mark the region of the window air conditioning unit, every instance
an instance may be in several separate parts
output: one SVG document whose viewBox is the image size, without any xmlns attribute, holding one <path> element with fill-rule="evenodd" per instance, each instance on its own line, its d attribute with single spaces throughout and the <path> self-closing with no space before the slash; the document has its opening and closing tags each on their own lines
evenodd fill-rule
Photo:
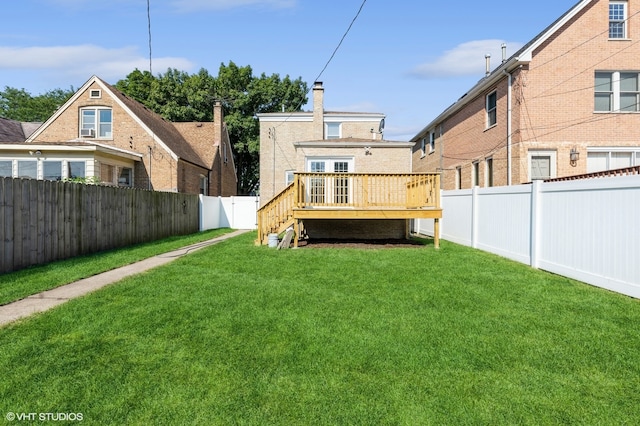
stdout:
<svg viewBox="0 0 640 426">
<path fill-rule="evenodd" d="M 95 133 L 94 134 L 94 129 L 81 129 L 81 136 L 84 137 L 94 137 Z"/>
</svg>

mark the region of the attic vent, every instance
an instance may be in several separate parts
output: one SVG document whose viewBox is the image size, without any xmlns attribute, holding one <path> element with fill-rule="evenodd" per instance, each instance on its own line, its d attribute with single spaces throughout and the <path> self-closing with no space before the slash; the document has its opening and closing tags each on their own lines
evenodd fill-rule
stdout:
<svg viewBox="0 0 640 426">
<path fill-rule="evenodd" d="M 101 90 L 99 89 L 94 89 L 90 90 L 90 98 L 95 99 L 100 99 L 101 97 Z"/>
<path fill-rule="evenodd" d="M 95 136 L 94 129 L 81 129 L 81 137 L 93 137 Z"/>
</svg>

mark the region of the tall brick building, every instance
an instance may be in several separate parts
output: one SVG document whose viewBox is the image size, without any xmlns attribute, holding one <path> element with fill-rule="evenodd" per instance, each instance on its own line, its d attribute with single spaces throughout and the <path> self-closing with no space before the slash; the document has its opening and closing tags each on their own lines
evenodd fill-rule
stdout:
<svg viewBox="0 0 640 426">
<path fill-rule="evenodd" d="M 504 52 L 501 64 L 491 72 L 488 64 L 487 75 L 457 101 L 427 125 L 413 139 L 413 168 L 415 172 L 442 172 L 444 189 L 452 189 L 525 183 L 537 179 L 551 178 L 640 165 L 640 57 L 637 43 L 640 38 L 640 5 L 634 1 L 616 0 L 582 0 L 517 52 L 508 58 Z"/>
<path fill-rule="evenodd" d="M 15 131 L 10 140 L 0 141 L 0 176 L 7 176 L 57 180 L 71 178 L 91 178 L 104 184 L 164 191 L 227 196 L 236 194 L 237 180 L 230 143 L 220 103 L 214 106 L 214 122 L 171 123 L 94 75 L 53 115 L 35 131 L 21 140 Z"/>
</svg>

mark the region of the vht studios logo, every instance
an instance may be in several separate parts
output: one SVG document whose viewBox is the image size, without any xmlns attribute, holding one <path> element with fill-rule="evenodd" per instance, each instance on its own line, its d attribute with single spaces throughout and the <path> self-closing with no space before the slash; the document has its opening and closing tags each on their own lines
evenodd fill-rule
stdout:
<svg viewBox="0 0 640 426">
<path fill-rule="evenodd" d="M 20 413 L 8 412 L 5 416 L 7 421 L 77 421 L 83 421 L 83 413 L 50 413 L 52 412 L 44 413 Z"/>
</svg>

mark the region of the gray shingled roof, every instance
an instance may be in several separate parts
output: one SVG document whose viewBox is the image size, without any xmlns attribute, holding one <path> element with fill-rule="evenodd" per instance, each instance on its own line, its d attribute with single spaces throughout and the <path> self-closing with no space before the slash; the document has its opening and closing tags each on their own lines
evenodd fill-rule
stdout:
<svg viewBox="0 0 640 426">
<path fill-rule="evenodd" d="M 18 121 L 0 117 L 0 143 L 18 143 L 25 142 L 29 135 L 39 127 L 42 123 L 23 123 Z"/>
</svg>

